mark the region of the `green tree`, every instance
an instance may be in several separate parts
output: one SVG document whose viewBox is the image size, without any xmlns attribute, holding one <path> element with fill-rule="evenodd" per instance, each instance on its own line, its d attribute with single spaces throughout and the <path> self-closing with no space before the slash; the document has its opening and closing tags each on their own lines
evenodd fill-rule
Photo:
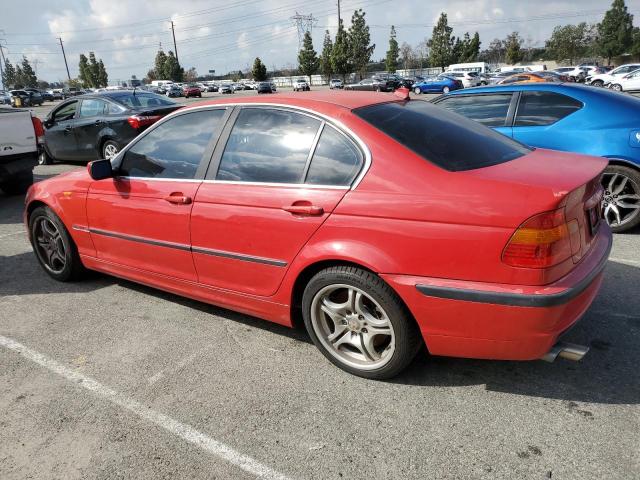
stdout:
<svg viewBox="0 0 640 480">
<path fill-rule="evenodd" d="M 154 71 L 155 79 L 160 80 L 167 79 L 165 76 L 165 64 L 167 59 L 167 55 L 161 50 L 159 50 L 156 55 L 155 60 L 154 67 Z"/>
<path fill-rule="evenodd" d="M 311 34 L 308 30 L 304 36 L 303 45 L 298 54 L 299 69 L 302 74 L 308 76 L 316 74 L 319 68 L 320 64 L 317 54 L 313 46 Z"/>
<path fill-rule="evenodd" d="M 9 89 L 15 86 L 17 82 L 16 70 L 12 63 L 6 58 L 4 64 L 4 68 L 2 78 L 2 82 L 5 89 Z"/>
<path fill-rule="evenodd" d="M 17 88 L 23 88 L 25 87 L 23 74 L 22 69 L 19 63 L 16 63 L 15 68 L 15 79 L 14 86 Z"/>
<path fill-rule="evenodd" d="M 342 75 L 344 81 L 347 73 L 349 73 L 351 69 L 351 60 L 349 44 L 349 37 L 347 33 L 344 29 L 343 23 L 341 18 L 337 31 L 331 55 L 331 64 L 333 72 Z"/>
<path fill-rule="evenodd" d="M 90 51 L 89 54 L 89 69 L 91 81 L 91 87 L 96 88 L 100 87 L 99 82 L 99 66 L 94 52 Z"/>
<path fill-rule="evenodd" d="M 166 57 L 166 59 L 163 65 L 163 73 L 162 78 L 164 79 L 171 80 L 175 82 L 179 82 L 183 81 L 184 73 L 184 69 L 180 65 L 173 52 L 169 51 Z"/>
<path fill-rule="evenodd" d="M 441 14 L 435 27 L 434 25 L 431 39 L 428 42 L 428 46 L 430 50 L 429 57 L 429 62 L 431 66 L 444 68 L 450 64 L 454 40 L 452 36 L 452 28 L 448 26 L 448 20 L 446 12 Z"/>
<path fill-rule="evenodd" d="M 252 71 L 252 76 L 255 81 L 263 81 L 267 79 L 267 70 L 266 66 L 259 57 L 256 57 L 253 64 Z"/>
<path fill-rule="evenodd" d="M 333 48 L 333 44 L 330 33 L 326 29 L 323 44 L 323 48 L 322 53 L 320 57 L 320 70 L 323 75 L 329 80 L 333 72 L 331 61 L 331 56 Z"/>
<path fill-rule="evenodd" d="M 369 28 L 366 24 L 365 17 L 365 12 L 361 9 L 357 9 L 353 13 L 349 30 L 348 35 L 349 53 L 354 70 L 359 73 L 361 79 L 366 72 L 366 67 L 370 60 L 372 54 L 375 48 L 375 44 L 370 44 L 370 35 Z"/>
<path fill-rule="evenodd" d="M 466 46 L 465 42 L 458 37 L 456 37 L 452 48 L 451 55 L 449 62 L 452 63 L 457 63 L 461 62 L 463 57 Z"/>
<path fill-rule="evenodd" d="M 546 41 L 547 54 L 549 58 L 558 61 L 568 59 L 572 66 L 575 60 L 585 55 L 589 50 L 593 41 L 593 28 L 583 22 L 577 25 L 556 26 L 553 31 L 550 39 Z"/>
<path fill-rule="evenodd" d="M 635 27 L 633 32 L 632 39 L 631 55 L 640 55 L 640 27 Z"/>
<path fill-rule="evenodd" d="M 101 87 L 106 87 L 108 84 L 108 75 L 102 59 L 100 59 L 98 63 L 98 86 Z"/>
<path fill-rule="evenodd" d="M 21 75 L 21 83 L 24 87 L 28 87 L 33 88 L 37 87 L 37 78 L 27 58 L 24 55 L 22 60 Z"/>
<path fill-rule="evenodd" d="M 197 71 L 195 67 L 190 67 L 185 73 L 183 78 L 185 82 L 191 83 L 196 81 L 198 76 Z"/>
<path fill-rule="evenodd" d="M 79 79 L 85 89 L 86 88 L 91 87 L 91 74 L 89 65 L 87 57 L 83 54 L 80 54 L 79 59 Z"/>
<path fill-rule="evenodd" d="M 463 43 L 463 47 L 459 62 L 464 63 L 477 61 L 480 51 L 481 42 L 480 41 L 479 33 L 475 32 L 474 36 L 470 38 L 470 34 L 468 32 L 464 34 Z"/>
<path fill-rule="evenodd" d="M 624 0 L 613 0 L 611 7 L 605 14 L 603 20 L 597 27 L 598 34 L 597 43 L 598 52 L 611 63 L 611 58 L 628 52 L 632 45 L 633 39 L 633 15 L 629 14 Z"/>
<path fill-rule="evenodd" d="M 399 47 L 398 43 L 396 39 L 396 33 L 395 28 L 392 24 L 391 29 L 389 43 L 389 48 L 386 53 L 386 57 L 385 62 L 386 70 L 391 73 L 395 73 L 397 69 L 398 65 L 399 53 Z"/>
<path fill-rule="evenodd" d="M 518 32 L 513 32 L 509 35 L 508 35 L 504 43 L 506 48 L 505 56 L 507 63 L 512 65 L 518 63 L 523 59 L 524 55 L 521 48 L 523 41 Z"/>
</svg>

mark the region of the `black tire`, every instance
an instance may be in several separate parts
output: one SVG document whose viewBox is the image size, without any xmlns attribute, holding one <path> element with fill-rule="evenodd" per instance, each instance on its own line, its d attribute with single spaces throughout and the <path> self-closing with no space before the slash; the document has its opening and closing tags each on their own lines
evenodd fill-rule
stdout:
<svg viewBox="0 0 640 480">
<path fill-rule="evenodd" d="M 596 80 L 592 82 L 591 85 L 595 87 L 602 87 L 604 86 L 604 82 L 601 80 Z"/>
<path fill-rule="evenodd" d="M 53 163 L 53 159 L 47 154 L 46 150 L 42 149 L 38 156 L 38 165 L 50 165 Z"/>
<path fill-rule="evenodd" d="M 422 91 L 419 87 L 415 87 L 414 89 L 414 93 L 419 95 L 420 93 L 421 95 Z"/>
<path fill-rule="evenodd" d="M 624 91 L 622 85 L 618 84 L 612 84 L 610 88 L 615 91 L 620 92 Z"/>
<path fill-rule="evenodd" d="M 612 232 L 617 233 L 621 233 L 629 231 L 640 225 L 640 209 L 636 209 L 631 215 L 628 221 L 623 221 L 622 225 L 611 225 L 608 218 L 606 207 L 607 200 L 618 201 L 617 196 L 622 195 L 640 195 L 640 172 L 632 168 L 616 165 L 610 165 L 605 170 L 603 174 L 603 186 L 605 190 L 605 198 L 603 206 L 603 210 L 605 213 L 605 218 L 610 224 Z M 613 198 L 610 195 L 608 182 L 612 175 L 619 175 L 627 178 L 625 189 Z M 623 199 L 628 203 L 640 204 L 640 201 L 635 201 L 628 199 Z"/>
<path fill-rule="evenodd" d="M 368 271 L 355 267 L 337 266 L 322 270 L 311 278 L 303 293 L 302 306 L 303 316 L 306 329 L 315 345 L 329 361 L 338 367 L 352 374 L 365 378 L 381 380 L 391 378 L 397 375 L 409 365 L 423 344 L 420 332 L 413 318 L 397 294 L 378 276 Z M 315 297 L 320 291 L 332 285 L 346 285 L 354 287 L 364 292 L 378 303 L 387 315 L 395 336 L 395 347 L 390 357 L 384 365 L 376 369 L 363 369 L 354 367 L 343 362 L 327 349 L 320 340 L 313 326 L 311 308 Z"/>
<path fill-rule="evenodd" d="M 33 248 L 38 261 L 47 274 L 56 280 L 63 282 L 73 281 L 82 277 L 86 270 L 81 261 L 76 246 L 63 223 L 55 213 L 48 207 L 43 206 L 35 208 L 29 218 L 29 230 Z M 49 219 L 57 227 L 60 234 L 60 239 L 64 245 L 65 255 L 65 264 L 63 269 L 59 272 L 54 272 L 48 267 L 40 249 L 33 243 L 36 243 L 36 226 L 38 222 L 43 217 Z"/>
<path fill-rule="evenodd" d="M 116 149 L 116 154 L 120 151 L 121 147 L 120 146 L 116 141 L 112 140 L 108 140 L 103 143 L 100 151 L 103 159 L 107 159 L 107 153 L 106 151 L 108 147 L 112 147 Z"/>
<path fill-rule="evenodd" d="M 8 195 L 19 195 L 24 194 L 33 183 L 33 173 L 30 169 L 29 171 L 21 173 L 10 179 L 10 180 L 0 184 L 0 189 Z"/>
</svg>

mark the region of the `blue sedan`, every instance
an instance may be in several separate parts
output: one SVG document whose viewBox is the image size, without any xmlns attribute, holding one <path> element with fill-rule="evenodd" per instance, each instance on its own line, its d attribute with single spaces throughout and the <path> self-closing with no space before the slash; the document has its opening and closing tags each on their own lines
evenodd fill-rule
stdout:
<svg viewBox="0 0 640 480">
<path fill-rule="evenodd" d="M 446 93 L 463 88 L 462 82 L 443 74 L 433 77 L 426 78 L 421 81 L 414 83 L 413 88 L 414 93 L 418 94 L 425 93 Z"/>
<path fill-rule="evenodd" d="M 480 122 L 530 146 L 607 157 L 610 163 L 603 175 L 603 185 L 606 193 L 603 202 L 605 218 L 615 232 L 626 231 L 640 224 L 640 98 L 603 89 L 575 84 L 538 83 L 474 88 L 439 97 L 434 103 Z"/>
</svg>

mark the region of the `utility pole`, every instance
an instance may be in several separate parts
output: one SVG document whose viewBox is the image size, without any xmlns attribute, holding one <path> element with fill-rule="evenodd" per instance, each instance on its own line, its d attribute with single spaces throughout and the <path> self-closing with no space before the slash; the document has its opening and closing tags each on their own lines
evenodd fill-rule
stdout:
<svg viewBox="0 0 640 480">
<path fill-rule="evenodd" d="M 61 37 L 58 37 L 62 51 L 63 57 L 64 57 L 65 65 L 68 76 L 68 80 L 71 81 L 71 79 L 70 75 L 67 61 L 66 56 L 64 49 L 63 44 Z"/>
<path fill-rule="evenodd" d="M 340 2 L 340 0 L 337 0 L 338 12 L 338 27 L 339 27 L 341 19 Z"/>
<path fill-rule="evenodd" d="M 174 23 L 172 20 L 171 23 L 172 32 L 174 47 L 174 51 L 176 59 L 178 62 L 179 63 L 178 53 L 177 48 L 175 37 L 175 34 Z"/>
</svg>

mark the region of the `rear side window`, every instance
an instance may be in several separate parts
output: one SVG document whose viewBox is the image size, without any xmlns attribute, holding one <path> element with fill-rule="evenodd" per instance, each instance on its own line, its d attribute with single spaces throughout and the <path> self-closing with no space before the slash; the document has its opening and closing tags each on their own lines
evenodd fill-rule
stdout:
<svg viewBox="0 0 640 480">
<path fill-rule="evenodd" d="M 345 186 L 350 184 L 361 169 L 362 163 L 362 156 L 360 150 L 344 135 L 332 127 L 325 125 L 316 148 L 306 179 L 306 184 Z"/>
<path fill-rule="evenodd" d="M 118 175 L 132 177 L 180 179 L 194 179 L 204 153 L 213 136 L 218 134 L 221 121 L 225 113 L 225 109 L 216 109 L 183 114 L 172 118 L 152 130 L 125 152 Z"/>
<path fill-rule="evenodd" d="M 576 100 L 565 95 L 552 92 L 540 92 L 524 91 L 521 95 L 515 119 L 514 126 L 539 126 L 550 125 L 566 117 L 576 111 L 582 108 L 583 104 Z"/>
<path fill-rule="evenodd" d="M 424 101 L 413 100 L 406 102 L 398 102 L 378 104 L 360 108 L 352 111 L 358 116 L 425 159 L 444 169 L 451 171 L 459 171 L 475 169 L 503 163 L 527 154 L 531 149 L 474 121 Z"/>
<path fill-rule="evenodd" d="M 80 117 L 88 117 L 101 116 L 105 114 L 105 110 L 108 111 L 108 104 L 102 100 L 94 99 L 83 99 L 80 108 Z"/>
<path fill-rule="evenodd" d="M 309 155 L 321 122 L 308 116 L 284 110 L 261 108 L 243 108 L 238 116 L 227 142 L 216 177 L 219 180 L 249 182 L 282 183 L 301 183 Z"/>
<path fill-rule="evenodd" d="M 469 96 L 457 95 L 448 96 L 436 104 L 449 110 L 476 121 L 490 127 L 497 127 L 505 125 L 512 94 L 470 95 Z"/>
<path fill-rule="evenodd" d="M 121 95 L 113 96 L 113 100 L 130 108 L 140 108 L 168 106 L 176 105 L 176 103 L 165 97 L 156 94 L 136 91 L 138 92 L 125 93 Z"/>
</svg>

